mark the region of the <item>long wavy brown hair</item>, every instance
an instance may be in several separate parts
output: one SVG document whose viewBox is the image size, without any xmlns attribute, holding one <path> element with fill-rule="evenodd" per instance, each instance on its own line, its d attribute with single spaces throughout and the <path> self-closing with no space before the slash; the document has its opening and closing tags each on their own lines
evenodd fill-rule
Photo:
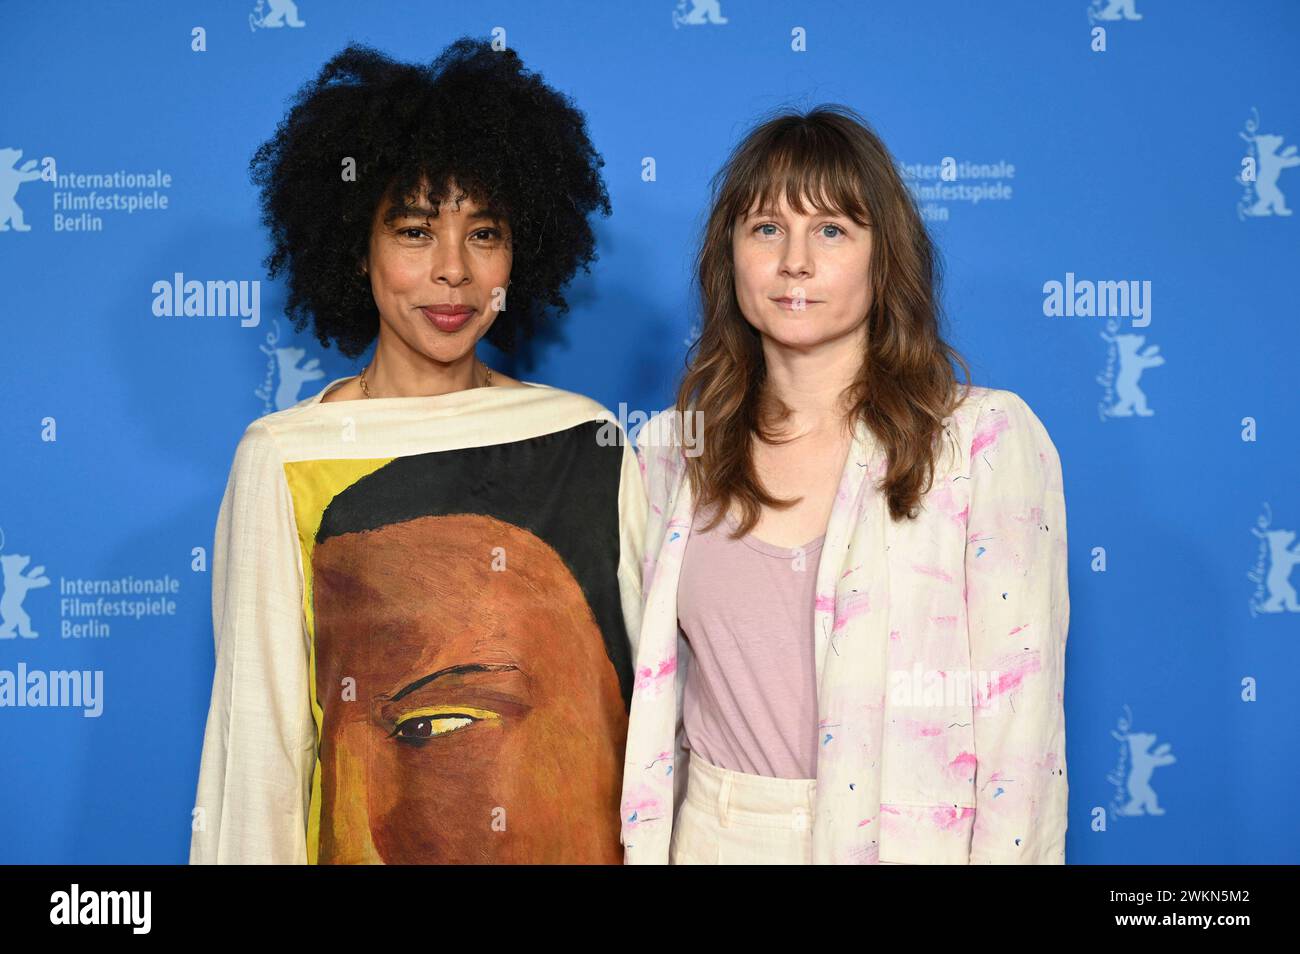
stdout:
<svg viewBox="0 0 1300 954">
<path fill-rule="evenodd" d="M 772 497 L 758 479 L 752 453 L 753 438 L 777 445 L 790 410 L 766 389 L 766 370 L 760 336 L 740 311 L 736 294 L 731 231 L 737 218 L 774 203 L 779 194 L 801 215 L 807 206 L 843 214 L 872 231 L 873 244 L 867 276 L 873 291 L 867 319 L 867 346 L 859 373 L 842 396 L 847 424 L 858 416 L 882 443 L 889 463 L 880 485 L 893 520 L 916 517 L 920 497 L 930 489 L 943 425 L 962 399 L 952 362 L 962 365 L 967 387 L 971 382 L 969 365 L 940 335 L 941 262 L 912 196 L 904 184 L 884 143 L 856 111 L 831 103 L 804 113 L 786 111 L 758 125 L 739 143 L 712 182 L 713 201 L 696 261 L 703 316 L 701 335 L 691 346 L 675 406 L 679 414 L 698 412 L 706 433 L 698 455 L 685 458 L 697 509 L 717 508 L 707 528 L 714 528 L 735 499 L 743 512 L 735 536 L 751 532 L 765 507 L 784 510 L 800 500 Z"/>
</svg>

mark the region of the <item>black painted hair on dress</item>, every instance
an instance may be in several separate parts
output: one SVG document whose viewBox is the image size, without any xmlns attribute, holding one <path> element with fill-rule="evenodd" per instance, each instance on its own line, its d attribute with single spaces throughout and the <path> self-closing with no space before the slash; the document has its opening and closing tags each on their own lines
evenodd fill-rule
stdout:
<svg viewBox="0 0 1300 954">
<path fill-rule="evenodd" d="M 603 421 L 592 421 L 525 440 L 398 457 L 339 492 L 324 510 L 315 543 L 344 534 L 374 530 L 427 516 L 484 515 L 526 530 L 554 550 L 581 588 L 603 637 L 606 652 L 618 676 L 625 704 L 630 707 L 633 665 L 621 604 L 617 570 L 620 560 L 619 496 L 623 446 L 599 441 Z"/>
<path fill-rule="evenodd" d="M 562 316 L 569 307 L 562 291 L 580 267 L 587 271 L 596 257 L 594 232 L 587 218 L 596 210 L 607 216 L 612 212 L 600 169 L 605 163 L 588 138 L 584 116 L 567 98 L 524 67 L 516 52 L 464 37 L 452 43 L 431 65 L 402 64 L 367 46 L 352 43 L 327 62 L 318 75 L 299 90 L 273 137 L 259 146 L 250 163 L 251 180 L 259 187 L 262 220 L 270 232 L 271 250 L 263 262 L 272 278 L 285 273 L 288 291 L 286 311 L 300 332 L 310 320 L 323 347 L 335 342 L 344 355 L 356 359 L 378 335 L 379 317 L 368 277 L 358 269 L 368 249 L 372 220 L 386 193 L 395 204 L 413 196 L 422 178 L 433 186 L 425 198 L 435 210 L 441 200 L 455 201 L 446 188 L 453 179 L 467 196 L 508 222 L 514 242 L 508 301 L 485 336 L 494 346 L 511 353 L 534 336 L 548 308 Z M 344 162 L 355 162 L 355 182 L 344 179 Z"/>
</svg>

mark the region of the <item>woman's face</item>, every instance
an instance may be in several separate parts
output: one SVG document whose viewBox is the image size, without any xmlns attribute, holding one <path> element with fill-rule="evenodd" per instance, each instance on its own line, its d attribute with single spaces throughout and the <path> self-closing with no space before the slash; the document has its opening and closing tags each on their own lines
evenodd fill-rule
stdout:
<svg viewBox="0 0 1300 954">
<path fill-rule="evenodd" d="M 505 294 L 513 261 L 508 223 L 489 217 L 477 204 L 459 192 L 458 183 L 451 182 L 449 196 L 436 211 L 422 197 L 413 204 L 395 208 L 386 195 L 373 219 L 366 265 L 382 323 L 408 347 L 434 361 L 452 363 L 465 356 L 492 325 L 499 311 L 506 307 Z M 464 314 L 435 314 L 438 306 L 461 306 Z"/>
<path fill-rule="evenodd" d="M 619 863 L 619 806 L 627 716 L 617 676 L 582 588 L 553 549 L 526 530 L 484 515 L 427 516 L 374 530 L 329 537 L 312 552 L 316 687 L 325 722 L 320 747 L 322 793 L 319 862 L 325 864 L 386 863 Z"/>
<path fill-rule="evenodd" d="M 754 209 L 733 224 L 732 239 L 737 301 L 747 321 L 772 344 L 796 350 L 809 350 L 856 332 L 866 319 L 871 302 L 869 268 L 872 245 L 871 230 L 855 223 L 848 215 L 825 211 L 795 214 L 782 194 L 777 207 L 765 210 Z"/>
</svg>

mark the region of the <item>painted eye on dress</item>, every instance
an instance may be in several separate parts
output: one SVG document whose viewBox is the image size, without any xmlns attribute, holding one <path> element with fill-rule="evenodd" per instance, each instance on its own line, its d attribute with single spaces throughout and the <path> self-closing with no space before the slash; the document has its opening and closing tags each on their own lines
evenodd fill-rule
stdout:
<svg viewBox="0 0 1300 954">
<path fill-rule="evenodd" d="M 452 734 L 480 722 L 499 722 L 500 715 L 489 710 L 473 708 L 439 708 L 414 710 L 399 719 L 387 737 L 410 745 L 421 746 L 436 738 Z"/>
</svg>

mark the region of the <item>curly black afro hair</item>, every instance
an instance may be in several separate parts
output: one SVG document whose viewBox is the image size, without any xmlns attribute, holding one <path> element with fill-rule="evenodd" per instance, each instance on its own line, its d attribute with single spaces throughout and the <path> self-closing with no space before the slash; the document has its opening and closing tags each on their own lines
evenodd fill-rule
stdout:
<svg viewBox="0 0 1300 954">
<path fill-rule="evenodd" d="M 335 342 L 344 355 L 356 359 L 374 340 L 380 327 L 369 278 L 358 270 L 368 249 L 372 219 L 386 193 L 395 204 L 414 195 L 422 178 L 433 187 L 426 198 L 435 210 L 453 179 L 467 195 L 510 224 L 513 254 L 509 300 L 485 337 L 506 353 L 532 337 L 547 307 L 563 315 L 569 307 L 561 291 L 580 266 L 586 271 L 596 257 L 594 234 L 587 217 L 596 209 L 609 216 L 610 203 L 599 170 L 605 163 L 588 139 L 584 116 L 566 97 L 526 70 L 515 52 L 465 37 L 454 42 L 429 66 L 398 63 L 372 48 L 353 42 L 324 65 L 317 77 L 300 88 L 274 136 L 256 149 L 249 171 L 261 194 L 262 220 L 271 233 L 272 249 L 263 262 L 272 278 L 287 272 L 287 311 L 299 332 L 310 320 L 323 347 Z M 344 180 L 344 161 L 355 161 L 355 181 Z"/>
</svg>

